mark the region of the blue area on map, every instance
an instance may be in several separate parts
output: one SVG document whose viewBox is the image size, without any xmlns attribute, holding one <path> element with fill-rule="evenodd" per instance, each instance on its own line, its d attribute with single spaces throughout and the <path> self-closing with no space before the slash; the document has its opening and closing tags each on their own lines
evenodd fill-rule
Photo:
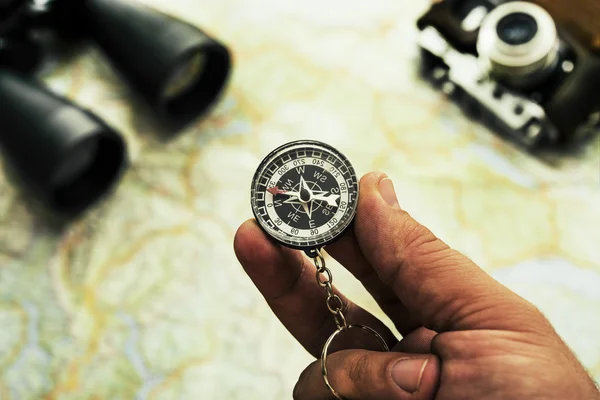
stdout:
<svg viewBox="0 0 600 400">
<path fill-rule="evenodd" d="M 48 375 L 44 373 L 41 387 L 34 387 L 31 381 L 26 378 L 29 371 L 25 370 L 23 365 L 28 358 L 34 358 L 40 365 L 42 370 L 47 370 L 51 362 L 51 358 L 49 354 L 39 346 L 39 340 L 38 330 L 39 316 L 39 310 L 35 305 L 29 302 L 24 302 L 20 304 L 27 315 L 26 343 L 22 350 L 13 364 L 6 369 L 5 375 L 9 375 L 13 373 L 24 378 L 18 380 L 18 385 L 11 381 L 8 386 L 12 399 L 21 399 L 22 395 L 44 392 L 48 390 L 52 387 L 52 383 Z"/>
<path fill-rule="evenodd" d="M 139 341 L 140 333 L 138 325 L 134 318 L 127 314 L 119 311 L 118 316 L 129 328 L 131 332 L 124 345 L 124 352 L 127 358 L 143 381 L 142 387 L 137 392 L 135 396 L 135 400 L 145 400 L 152 389 L 159 385 L 163 382 L 164 377 L 155 375 L 148 371 L 145 361 L 139 352 Z"/>
</svg>

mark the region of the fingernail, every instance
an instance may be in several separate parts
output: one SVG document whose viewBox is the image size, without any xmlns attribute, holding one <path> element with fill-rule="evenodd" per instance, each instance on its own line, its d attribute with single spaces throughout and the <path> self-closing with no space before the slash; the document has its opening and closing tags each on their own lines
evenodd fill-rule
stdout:
<svg viewBox="0 0 600 400">
<path fill-rule="evenodd" d="M 419 390 L 422 377 L 424 371 L 429 359 L 406 359 L 398 361 L 394 366 L 391 373 L 393 381 L 403 390 L 410 393 L 413 393 Z"/>
<path fill-rule="evenodd" d="M 385 178 L 380 181 L 379 186 L 379 190 L 381 195 L 386 202 L 393 207 L 400 208 L 398 201 L 392 180 L 389 178 Z"/>
</svg>

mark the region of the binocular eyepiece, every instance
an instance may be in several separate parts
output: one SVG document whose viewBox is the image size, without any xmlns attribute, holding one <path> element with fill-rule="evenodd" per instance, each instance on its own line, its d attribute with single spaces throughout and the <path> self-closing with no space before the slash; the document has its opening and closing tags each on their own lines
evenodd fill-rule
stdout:
<svg viewBox="0 0 600 400">
<path fill-rule="evenodd" d="M 78 214 L 107 192 L 118 180 L 127 162 L 127 148 L 121 136 L 94 114 L 62 98 L 39 83 L 30 75 L 40 60 L 39 44 L 32 38 L 34 29 L 44 27 L 94 41 L 129 84 L 146 102 L 161 123 L 172 130 L 180 130 L 209 111 L 224 89 L 229 76 L 231 65 L 230 53 L 225 46 L 192 25 L 130 0 L 47 0 L 43 2 L 28 0 L 0 0 L 0 150 L 10 169 L 31 193 L 54 211 L 67 216 Z"/>
</svg>

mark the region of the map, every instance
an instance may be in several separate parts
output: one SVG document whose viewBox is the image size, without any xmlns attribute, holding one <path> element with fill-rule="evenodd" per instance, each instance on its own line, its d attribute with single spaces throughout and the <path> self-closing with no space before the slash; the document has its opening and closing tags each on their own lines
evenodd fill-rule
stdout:
<svg viewBox="0 0 600 400">
<path fill-rule="evenodd" d="M 93 45 L 69 61 L 59 60 L 42 77 L 53 90 L 93 111 L 125 136 L 132 164 L 113 194 L 68 226 L 55 227 L 33 210 L 17 186 L 0 171 L 0 400 L 142 399 L 287 400 L 300 373 L 312 359 L 275 318 L 234 257 L 232 242 L 237 226 L 252 216 L 249 200 L 251 177 L 263 157 L 277 146 L 296 139 L 318 139 L 336 147 L 349 158 L 359 175 L 375 170 L 385 171 L 394 181 L 402 206 L 448 243 L 468 255 L 493 276 L 540 307 L 597 381 L 600 375 L 600 141 L 592 142 L 583 153 L 550 163 L 531 157 L 495 136 L 479 124 L 468 120 L 457 107 L 419 78 L 415 20 L 429 6 L 426 0 L 321 1 L 317 0 L 145 0 L 148 5 L 188 21 L 223 41 L 233 50 L 235 70 L 225 95 L 210 115 L 169 140 L 159 139 L 155 122 L 144 107 L 136 106 L 129 88 Z M 336 284 L 360 305 L 385 318 L 359 283 L 332 261 Z"/>
</svg>

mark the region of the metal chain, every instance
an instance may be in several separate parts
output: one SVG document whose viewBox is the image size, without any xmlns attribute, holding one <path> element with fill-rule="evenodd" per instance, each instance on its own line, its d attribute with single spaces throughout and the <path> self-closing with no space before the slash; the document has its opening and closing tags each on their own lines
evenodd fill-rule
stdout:
<svg viewBox="0 0 600 400">
<path fill-rule="evenodd" d="M 334 293 L 332 284 L 333 282 L 333 277 L 331 271 L 326 266 L 325 260 L 318 248 L 314 253 L 313 261 L 317 269 L 316 274 L 316 278 L 319 285 L 324 289 L 327 294 L 326 304 L 329 311 L 333 314 L 336 325 L 339 329 L 348 329 L 348 324 L 342 311 L 344 307 L 342 299 Z"/>
</svg>

